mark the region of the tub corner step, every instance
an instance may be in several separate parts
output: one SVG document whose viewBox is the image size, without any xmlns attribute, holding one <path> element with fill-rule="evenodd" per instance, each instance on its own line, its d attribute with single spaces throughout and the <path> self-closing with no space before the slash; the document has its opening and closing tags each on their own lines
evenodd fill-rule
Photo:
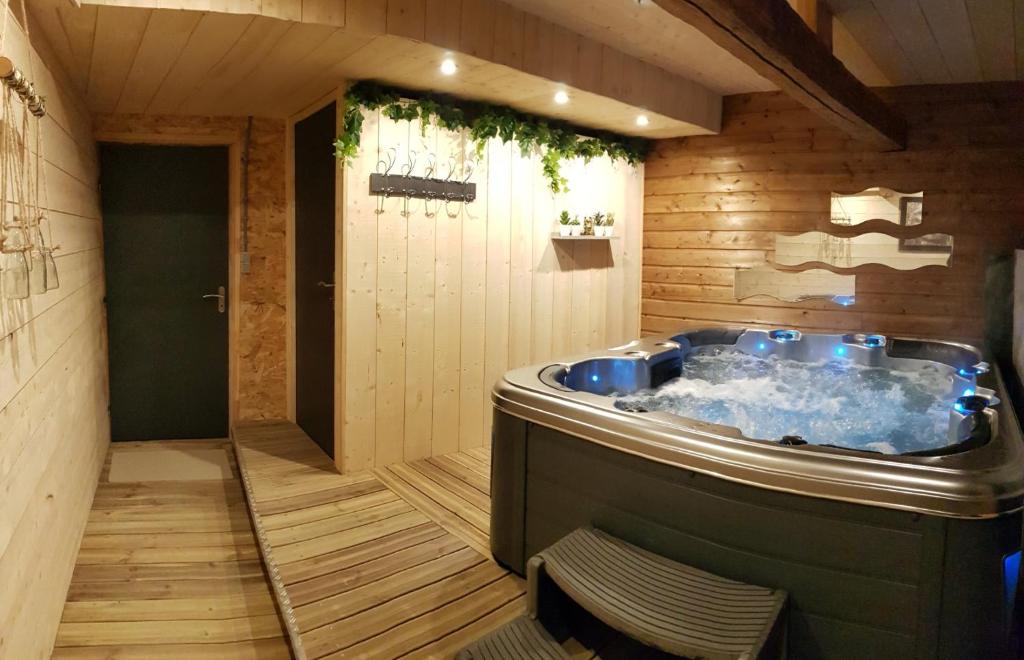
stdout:
<svg viewBox="0 0 1024 660">
<path fill-rule="evenodd" d="M 640 642 L 678 656 L 714 659 L 750 659 L 774 656 L 782 643 L 781 616 L 787 597 L 786 591 L 737 582 L 677 562 L 635 546 L 598 530 L 584 528 L 575 530 L 530 560 L 527 569 L 530 610 L 536 614 L 540 573 L 544 573 L 567 595 L 607 625 Z"/>
<path fill-rule="evenodd" d="M 461 650 L 456 656 L 456 660 L 509 660 L 526 658 L 540 660 L 567 660 L 570 656 L 547 631 L 540 622 L 528 616 L 522 616 L 501 627 Z"/>
</svg>

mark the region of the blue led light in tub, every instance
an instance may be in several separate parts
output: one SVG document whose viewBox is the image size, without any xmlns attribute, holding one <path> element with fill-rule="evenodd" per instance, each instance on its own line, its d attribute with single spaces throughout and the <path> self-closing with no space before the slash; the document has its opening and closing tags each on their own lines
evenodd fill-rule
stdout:
<svg viewBox="0 0 1024 660">
<path fill-rule="evenodd" d="M 963 392 L 962 396 L 966 397 L 975 395 L 975 391 L 973 388 L 967 387 Z"/>
<path fill-rule="evenodd" d="M 886 338 L 881 335 L 870 335 L 865 337 L 863 341 L 863 346 L 871 348 L 876 348 L 884 346 L 886 342 Z"/>
<path fill-rule="evenodd" d="M 844 356 L 846 353 L 846 347 L 841 345 L 835 348 L 835 354 L 838 356 Z"/>
<path fill-rule="evenodd" d="M 1004 594 L 1004 601 L 1006 605 L 1006 609 L 1011 612 L 1016 598 L 1018 582 L 1020 573 L 1021 555 L 1021 551 L 1017 551 L 1004 557 L 1003 562 Z"/>
<path fill-rule="evenodd" d="M 757 349 L 761 351 L 765 350 L 767 345 L 763 342 L 761 342 L 757 344 Z"/>
<path fill-rule="evenodd" d="M 800 338 L 800 334 L 797 330 L 777 329 L 769 332 L 769 338 L 776 341 L 783 342 L 789 342 L 798 340 Z"/>
</svg>

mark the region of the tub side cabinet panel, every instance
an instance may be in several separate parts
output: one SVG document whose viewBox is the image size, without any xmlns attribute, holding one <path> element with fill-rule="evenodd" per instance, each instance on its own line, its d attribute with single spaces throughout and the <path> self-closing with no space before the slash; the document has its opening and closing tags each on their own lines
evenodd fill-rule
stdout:
<svg viewBox="0 0 1024 660">
<path fill-rule="evenodd" d="M 1000 643 L 1004 622 L 996 594 L 1001 594 L 1001 567 L 986 567 L 965 577 L 962 560 L 948 555 L 954 551 L 966 561 L 981 562 L 1020 543 L 1020 522 L 1015 516 L 988 521 L 959 521 L 764 490 L 730 482 L 619 452 L 497 412 L 492 465 L 495 513 L 492 547 L 498 560 L 521 572 L 524 560 L 578 527 L 591 525 L 670 558 L 732 579 L 789 590 L 788 632 L 791 658 L 914 658 L 995 657 L 990 650 Z M 525 517 L 516 518 L 521 496 L 525 495 Z M 965 636 L 965 621 L 982 628 Z"/>
</svg>

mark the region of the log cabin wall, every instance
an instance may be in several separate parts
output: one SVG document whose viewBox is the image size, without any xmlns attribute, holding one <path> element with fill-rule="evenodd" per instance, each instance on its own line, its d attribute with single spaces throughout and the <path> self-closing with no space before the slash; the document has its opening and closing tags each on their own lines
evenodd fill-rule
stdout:
<svg viewBox="0 0 1024 660">
<path fill-rule="evenodd" d="M 732 325 L 800 328 L 812 331 L 864 331 L 980 342 L 985 334 L 983 301 L 987 258 L 1020 248 L 1024 221 L 1024 134 L 1024 88 L 1018 83 L 879 89 L 882 95 L 906 114 L 911 128 L 906 151 L 881 152 L 850 139 L 780 93 L 726 97 L 722 135 L 660 141 L 645 168 L 642 328 L 647 334 L 673 330 L 685 325 Z M 856 304 L 847 308 L 828 301 L 783 302 L 761 296 L 737 302 L 733 294 L 734 268 L 756 266 L 772 259 L 775 234 L 818 230 L 846 237 L 875 230 L 904 237 L 941 231 L 955 236 L 950 268 L 931 266 L 911 271 L 897 271 L 885 266 L 867 265 L 835 272 L 856 273 Z M 923 225 L 904 229 L 885 221 L 843 228 L 830 223 L 830 192 L 853 192 L 879 185 L 907 192 L 925 191 Z"/>
<path fill-rule="evenodd" d="M 340 268 L 343 293 L 341 379 L 337 388 L 343 412 L 339 463 L 346 472 L 482 446 L 490 435 L 492 385 L 507 369 L 623 342 L 638 335 L 643 173 L 625 165 L 598 158 L 586 166 L 578 161 L 564 166 L 571 192 L 552 196 L 537 158 L 522 158 L 516 145 L 491 141 L 470 180 L 477 183 L 477 199 L 451 219 L 442 204 L 433 218 L 425 217 L 423 201 L 412 201 L 409 218 L 401 217 L 402 201 L 390 198 L 378 216 L 375 197 L 368 196 L 368 177 L 389 146 L 397 147 L 396 174 L 410 149 L 438 154 L 439 176 L 446 175 L 448 154 L 475 159 L 473 148 L 458 135 L 430 128 L 422 138 L 418 124 L 397 123 L 367 112 L 358 159 L 345 170 Z M 608 241 L 553 242 L 557 215 L 563 208 L 580 214 L 611 210 L 616 214 L 615 239 Z"/>
<path fill-rule="evenodd" d="M 286 418 L 286 253 L 285 129 L 285 120 L 256 118 L 253 124 L 249 160 L 249 250 L 251 257 L 251 272 L 238 275 L 238 316 L 234 320 L 232 407 L 235 420 Z M 246 125 L 246 118 L 125 114 L 97 115 L 94 119 L 95 136 L 99 140 L 178 144 L 241 143 Z M 237 235 L 231 244 L 238 244 Z"/>
<path fill-rule="evenodd" d="M 23 70 L 46 100 L 47 113 L 41 122 L 48 205 L 61 287 L 23 301 L 0 301 L 0 593 L 0 656 L 12 658 L 49 657 L 78 549 L 109 440 L 107 368 L 102 242 L 96 152 L 87 111 L 30 18 L 31 42 L 20 24 L 22 9 L 16 4 L 7 18 L 6 36 L 0 51 Z M 21 103 L 14 100 L 16 118 Z"/>
</svg>

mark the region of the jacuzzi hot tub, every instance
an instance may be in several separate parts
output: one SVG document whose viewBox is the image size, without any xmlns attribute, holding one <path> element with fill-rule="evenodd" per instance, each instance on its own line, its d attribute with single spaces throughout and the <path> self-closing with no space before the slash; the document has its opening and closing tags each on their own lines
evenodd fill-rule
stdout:
<svg viewBox="0 0 1024 660">
<path fill-rule="evenodd" d="M 975 348 L 960 344 L 859 335 L 810 335 L 791 330 L 712 329 L 648 338 L 570 361 L 512 370 L 495 387 L 492 468 L 492 549 L 497 560 L 522 574 L 526 559 L 577 527 L 592 525 L 666 556 L 721 576 L 789 591 L 788 638 L 792 658 L 1013 658 L 1019 616 L 1014 614 L 1021 545 L 1021 510 L 1024 497 L 1024 449 L 1019 425 L 998 381 Z"/>
</svg>

